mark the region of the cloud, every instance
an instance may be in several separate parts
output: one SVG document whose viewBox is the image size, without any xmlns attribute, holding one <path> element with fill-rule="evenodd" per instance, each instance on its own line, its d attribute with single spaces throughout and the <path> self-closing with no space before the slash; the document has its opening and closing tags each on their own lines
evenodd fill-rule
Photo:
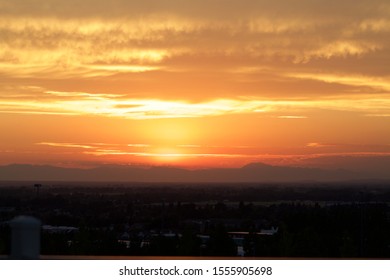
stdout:
<svg viewBox="0 0 390 280">
<path fill-rule="evenodd" d="M 332 0 L 325 1 L 295 0 L 288 1 L 288 5 L 283 1 L 249 0 L 223 2 L 219 0 L 208 0 L 188 1 L 184 2 L 180 0 L 150 0 L 138 1 L 116 0 L 114 3 L 101 0 L 85 0 L 81 2 L 74 0 L 63 1 L 59 0 L 18 0 L 10 1 L 2 0 L 0 3 L 2 13 L 8 15 L 33 15 L 38 17 L 52 15 L 59 17 L 88 17 L 115 18 L 120 16 L 127 17 L 133 17 L 139 15 L 162 13 L 165 14 L 179 14 L 187 17 L 214 18 L 222 19 L 237 17 L 241 15 L 248 16 L 253 16 L 267 14 L 277 17 L 288 17 L 308 15 L 311 18 L 326 18 L 330 15 L 341 18 L 345 17 L 349 19 L 356 16 L 370 16 L 379 12 L 383 14 L 390 9 L 387 1 L 379 0 L 362 0 L 357 6 L 355 1 L 349 0 L 340 1 Z"/>
<path fill-rule="evenodd" d="M 309 142 L 311 143 L 307 143 L 306 146 L 312 148 L 316 148 L 331 147 L 335 145 L 333 145 L 320 143 L 314 142 Z"/>
<path fill-rule="evenodd" d="M 306 110 L 323 108 L 327 109 L 346 110 L 342 102 L 350 102 L 368 108 L 367 115 L 388 115 L 388 96 L 377 99 L 385 102 L 381 108 L 373 98 L 358 95 L 390 93 L 389 70 L 383 62 L 390 59 L 390 40 L 389 3 L 380 0 L 360 1 L 358 6 L 354 1 L 253 1 L 206 1 L 150 0 L 138 2 L 117 0 L 113 3 L 104 1 L 19 0 L 11 1 L 0 0 L 0 99 L 4 101 L 0 106 L 0 112 L 73 115 L 94 114 L 140 119 L 216 116 L 226 114 L 265 113 L 274 112 L 281 116 L 308 116 Z M 101 92 L 108 94 L 121 94 L 123 97 L 99 96 Z M 95 94 L 88 96 L 69 94 L 78 92 Z M 329 95 L 333 95 L 334 105 L 326 99 Z M 362 111 L 356 106 L 352 106 L 351 111 Z M 251 96 L 251 100 L 243 100 L 242 96 Z M 280 112 L 291 107 L 294 111 Z M 59 97 L 60 91 L 69 95 Z M 315 96 L 317 101 L 307 102 Z M 290 102 L 294 98 L 302 100 Z"/>
<path fill-rule="evenodd" d="M 143 1 L 139 3 L 132 1 L 118 1 L 114 3 L 103 1 L 54 1 L 32 0 L 28 1 L 0 1 L 3 16 L 0 20 L 0 35 L 3 39 L 0 45 L 0 61 L 4 67 L 2 71 L 14 76 L 37 73 L 74 72 L 80 75 L 104 76 L 122 71 L 137 72 L 149 71 L 169 66 L 169 61 L 178 57 L 211 56 L 214 61 L 221 57 L 238 56 L 241 61 L 264 58 L 263 63 L 270 64 L 269 60 L 280 59 L 297 63 L 307 63 L 317 59 L 324 60 L 353 57 L 361 57 L 387 48 L 389 41 L 387 34 L 390 29 L 388 6 L 387 1 L 361 1 L 358 5 L 351 1 L 334 2 L 310 1 L 287 2 L 279 1 L 255 1 L 251 0 L 222 2 L 217 0 L 211 1 Z M 196 68 L 196 64 L 186 66 Z M 232 67 L 245 66 L 233 64 Z"/>
<path fill-rule="evenodd" d="M 42 142 L 40 143 L 36 143 L 37 145 L 41 145 L 55 147 L 75 148 L 90 149 L 96 148 L 92 145 L 81 144 L 73 143 L 62 143 L 46 142 Z"/>
<path fill-rule="evenodd" d="M 307 117 L 308 116 L 294 115 L 284 115 L 282 116 L 278 116 L 278 118 L 283 119 L 306 119 Z"/>
<path fill-rule="evenodd" d="M 230 159 L 238 160 L 242 164 L 257 161 L 266 162 L 270 164 L 285 165 L 303 165 L 324 167 L 343 168 L 354 170 L 358 167 L 363 170 L 368 168 L 364 163 L 370 162 L 375 166 L 367 169 L 370 170 L 379 167 L 384 170 L 388 170 L 388 165 L 382 165 L 382 162 L 388 162 L 390 155 L 390 147 L 346 145 L 325 144 L 313 142 L 307 144 L 307 147 L 314 148 L 322 148 L 321 153 L 317 152 L 302 154 L 297 153 L 289 154 L 277 153 L 279 154 L 259 153 L 259 148 L 244 146 L 208 146 L 208 152 L 200 152 L 199 148 L 206 148 L 199 145 L 179 145 L 176 147 L 165 149 L 146 144 L 83 143 L 44 142 L 36 143 L 36 145 L 47 146 L 55 150 L 51 153 L 65 153 L 61 148 L 74 150 L 83 155 L 113 160 L 122 158 L 131 159 L 135 162 L 143 158 L 190 159 L 196 159 L 207 158 L 211 160 Z M 322 151 L 325 147 L 348 146 L 353 149 L 344 152 Z M 91 158 L 89 160 L 95 162 L 96 159 Z M 187 165 L 184 161 L 182 164 Z"/>
<path fill-rule="evenodd" d="M 46 91 L 40 94 L 40 89 L 36 88 L 38 94 L 33 98 L 26 98 L 22 95 L 3 97 L 0 106 L 0 111 L 10 113 L 76 115 L 96 115 L 108 117 L 115 117 L 129 119 L 153 119 L 176 118 L 198 118 L 214 116 L 241 114 L 249 114 L 263 116 L 278 114 L 277 118 L 284 119 L 308 119 L 307 115 L 301 113 L 307 113 L 313 110 L 334 110 L 359 113 L 368 116 L 387 116 L 390 110 L 390 99 L 384 94 L 370 95 L 356 95 L 352 101 L 350 96 L 332 97 L 316 100 L 269 98 L 260 99 L 253 97 L 231 99 L 212 99 L 200 102 L 193 102 L 186 100 L 172 100 L 132 98 L 131 96 L 124 94 L 77 92 Z"/>
<path fill-rule="evenodd" d="M 341 74 L 341 75 L 332 74 L 300 73 L 293 73 L 289 75 L 296 78 L 309 79 L 321 81 L 328 83 L 335 83 L 347 85 L 355 87 L 367 87 L 375 89 L 378 91 L 390 92 L 390 77 L 382 77 L 384 78 L 365 76 L 350 76 Z"/>
</svg>

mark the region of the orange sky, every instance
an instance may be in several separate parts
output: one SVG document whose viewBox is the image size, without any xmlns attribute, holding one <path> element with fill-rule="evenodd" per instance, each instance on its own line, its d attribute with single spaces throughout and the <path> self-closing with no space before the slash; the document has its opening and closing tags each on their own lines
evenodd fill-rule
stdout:
<svg viewBox="0 0 390 280">
<path fill-rule="evenodd" d="M 16 163 L 49 164 L 63 166 L 93 166 L 106 163 L 161 165 L 196 167 L 214 166 L 218 167 L 239 166 L 251 162 L 291 165 L 314 164 L 312 160 L 335 158 L 331 165 L 337 166 L 337 159 L 349 157 L 389 158 L 390 153 L 390 4 L 388 0 L 336 1 L 289 0 L 279 1 L 245 0 L 234 1 L 210 0 L 185 1 L 179 0 L 110 1 L 90 0 L 0 0 L 0 165 Z"/>
</svg>

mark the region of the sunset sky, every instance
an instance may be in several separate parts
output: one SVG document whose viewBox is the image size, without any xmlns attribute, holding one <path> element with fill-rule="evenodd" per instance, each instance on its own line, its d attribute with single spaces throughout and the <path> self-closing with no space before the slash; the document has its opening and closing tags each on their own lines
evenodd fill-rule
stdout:
<svg viewBox="0 0 390 280">
<path fill-rule="evenodd" d="M 368 162 L 386 165 L 390 162 L 390 2 L 386 0 L 284 0 L 280 1 L 246 0 L 111 0 L 0 0 L 0 165 L 20 163 L 81 167 L 109 164 L 166 165 L 192 168 L 211 167 L 238 167 L 251 162 L 261 162 L 278 165 L 324 166 L 338 168 L 354 162 Z"/>
</svg>

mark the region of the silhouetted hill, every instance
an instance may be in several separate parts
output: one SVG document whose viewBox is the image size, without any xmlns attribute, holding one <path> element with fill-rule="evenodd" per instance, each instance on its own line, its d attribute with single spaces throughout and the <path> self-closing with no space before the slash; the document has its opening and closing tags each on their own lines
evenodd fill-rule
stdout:
<svg viewBox="0 0 390 280">
<path fill-rule="evenodd" d="M 319 168 L 339 168 L 348 170 L 352 170 L 357 173 L 369 174 L 371 178 L 385 178 L 390 179 L 390 156 L 374 156 L 339 156 L 335 155 L 333 156 L 325 156 L 309 158 L 300 161 L 301 165 L 306 167 L 309 166 Z"/>
<path fill-rule="evenodd" d="M 217 168 L 193 170 L 169 167 L 149 167 L 114 165 L 104 165 L 90 169 L 66 168 L 43 165 L 21 165 L 17 164 L 4 166 L 0 166 L 0 180 L 4 181 L 106 181 L 151 182 L 283 182 L 306 181 L 332 181 L 349 180 L 370 179 L 370 176 L 345 170 L 329 170 L 314 168 L 275 166 L 268 165 L 261 163 L 254 163 L 238 168 Z"/>
</svg>

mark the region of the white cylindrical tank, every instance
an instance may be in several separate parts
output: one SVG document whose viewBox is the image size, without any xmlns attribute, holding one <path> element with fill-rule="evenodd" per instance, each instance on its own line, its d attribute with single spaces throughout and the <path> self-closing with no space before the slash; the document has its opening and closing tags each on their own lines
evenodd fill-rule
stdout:
<svg viewBox="0 0 390 280">
<path fill-rule="evenodd" d="M 10 259 L 39 259 L 40 255 L 40 238 L 41 224 L 40 220 L 30 216 L 19 216 L 10 221 L 11 232 L 11 252 Z"/>
</svg>

